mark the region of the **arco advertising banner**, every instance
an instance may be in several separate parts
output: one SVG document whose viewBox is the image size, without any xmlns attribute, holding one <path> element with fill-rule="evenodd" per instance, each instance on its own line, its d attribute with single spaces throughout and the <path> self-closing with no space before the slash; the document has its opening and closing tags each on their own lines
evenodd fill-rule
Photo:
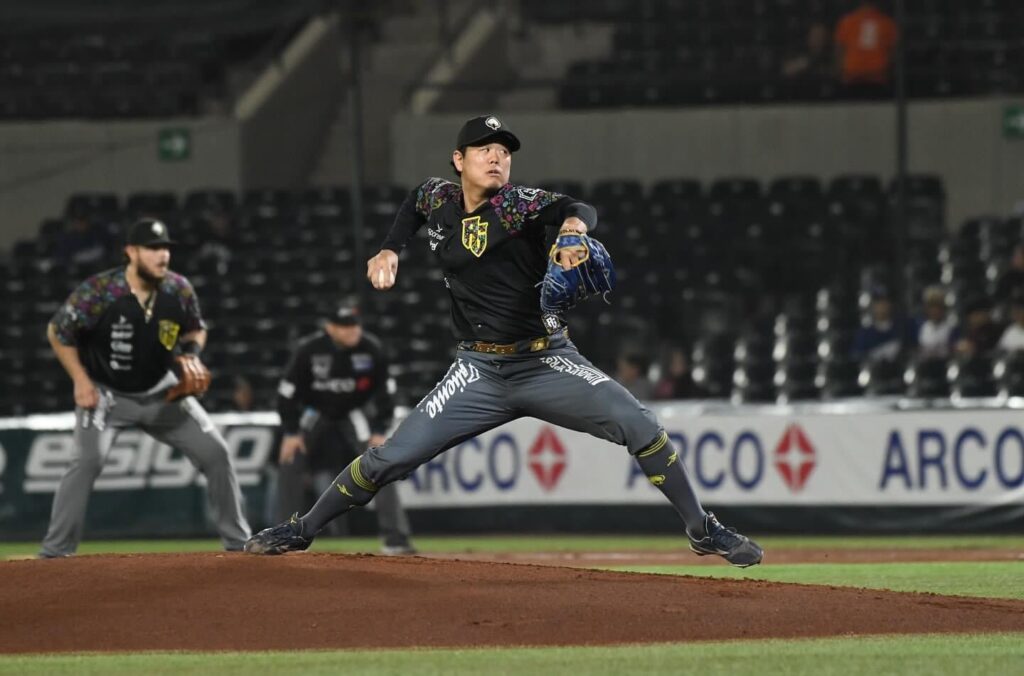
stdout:
<svg viewBox="0 0 1024 676">
<path fill-rule="evenodd" d="M 761 407 L 708 409 L 696 406 L 669 404 L 655 408 L 705 504 L 751 511 L 759 516 L 799 509 L 842 516 L 824 520 L 848 528 L 877 529 L 859 509 L 928 510 L 930 522 L 909 520 L 904 523 L 934 525 L 937 516 L 969 523 L 1006 523 L 1024 508 L 1024 440 L 1020 412 L 1006 408 L 950 410 L 872 410 L 866 407 L 837 412 L 837 407 L 806 407 L 790 412 Z M 622 447 L 533 419 L 520 419 L 462 443 L 417 469 L 399 487 L 403 502 L 413 515 L 462 510 L 561 507 L 591 508 L 618 505 L 665 507 L 665 500 Z M 89 537 L 198 534 L 209 532 L 203 477 L 182 454 L 134 429 L 121 432 L 95 485 L 89 508 Z M 0 537 L 37 537 L 45 528 L 55 488 L 73 457 L 71 415 L 0 421 Z M 226 438 L 253 524 L 265 523 L 271 460 L 276 452 L 276 413 L 213 416 Z"/>
</svg>

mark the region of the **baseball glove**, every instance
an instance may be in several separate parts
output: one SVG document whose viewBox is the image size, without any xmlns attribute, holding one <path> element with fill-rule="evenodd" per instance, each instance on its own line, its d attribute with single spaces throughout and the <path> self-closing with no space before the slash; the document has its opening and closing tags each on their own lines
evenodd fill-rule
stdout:
<svg viewBox="0 0 1024 676">
<path fill-rule="evenodd" d="M 541 284 L 541 294 L 540 301 L 542 312 L 546 314 L 561 314 L 586 298 L 596 295 L 604 296 L 615 288 L 616 276 L 610 255 L 601 243 L 587 235 L 566 232 L 560 233 L 550 252 L 547 270 Z M 576 266 L 567 271 L 557 262 L 558 252 L 564 249 L 576 249 L 580 258 Z"/>
<path fill-rule="evenodd" d="M 172 401 L 189 396 L 200 396 L 208 390 L 211 380 L 211 375 L 208 369 L 196 355 L 184 354 L 174 357 L 173 368 L 179 380 L 178 384 L 167 391 L 166 400 Z"/>
</svg>

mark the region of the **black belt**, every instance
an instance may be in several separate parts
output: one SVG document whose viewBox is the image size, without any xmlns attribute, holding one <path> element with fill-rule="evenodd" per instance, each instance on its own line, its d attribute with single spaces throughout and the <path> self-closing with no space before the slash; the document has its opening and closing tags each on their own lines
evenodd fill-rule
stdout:
<svg viewBox="0 0 1024 676">
<path fill-rule="evenodd" d="M 458 348 L 477 352 L 504 355 L 527 353 L 562 347 L 568 342 L 568 329 L 563 329 L 553 335 L 536 338 L 526 339 L 512 343 L 501 344 L 478 341 L 462 341 L 458 344 Z"/>
</svg>

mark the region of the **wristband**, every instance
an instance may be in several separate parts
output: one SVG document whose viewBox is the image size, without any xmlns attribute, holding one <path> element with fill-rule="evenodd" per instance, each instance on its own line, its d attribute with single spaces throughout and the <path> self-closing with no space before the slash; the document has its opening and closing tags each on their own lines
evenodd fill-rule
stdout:
<svg viewBox="0 0 1024 676">
<path fill-rule="evenodd" d="M 192 355 L 198 356 L 202 349 L 202 345 L 198 341 L 189 341 L 180 343 L 181 354 Z"/>
</svg>

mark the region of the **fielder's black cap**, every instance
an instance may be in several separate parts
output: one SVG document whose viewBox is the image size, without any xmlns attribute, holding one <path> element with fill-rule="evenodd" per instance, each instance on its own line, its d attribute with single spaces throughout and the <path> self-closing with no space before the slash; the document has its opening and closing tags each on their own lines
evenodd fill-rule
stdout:
<svg viewBox="0 0 1024 676">
<path fill-rule="evenodd" d="M 456 148 L 482 145 L 486 142 L 494 140 L 501 142 L 512 152 L 518 151 L 521 146 L 519 139 L 496 117 L 492 115 L 471 118 L 462 127 L 457 137 Z"/>
<path fill-rule="evenodd" d="M 129 228 L 125 244 L 141 246 L 168 246 L 176 244 L 169 236 L 167 226 L 161 221 L 150 218 L 144 218 L 132 224 Z"/>
<path fill-rule="evenodd" d="M 347 326 L 353 326 L 361 323 L 361 317 L 358 305 L 353 302 L 346 301 L 341 303 L 328 320 L 332 324 Z"/>
</svg>

